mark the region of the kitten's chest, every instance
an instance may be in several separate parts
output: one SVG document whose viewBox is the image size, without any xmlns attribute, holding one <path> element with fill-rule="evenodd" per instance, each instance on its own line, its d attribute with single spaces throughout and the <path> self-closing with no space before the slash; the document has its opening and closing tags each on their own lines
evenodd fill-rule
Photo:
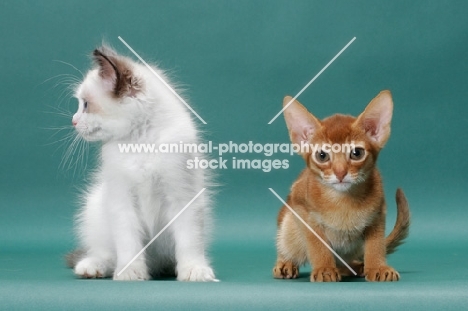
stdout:
<svg viewBox="0 0 468 311">
<path fill-rule="evenodd" d="M 375 216 L 375 212 L 371 209 L 355 209 L 343 206 L 337 208 L 320 212 L 313 212 L 311 213 L 315 220 L 324 227 L 327 228 L 338 231 L 342 231 L 352 233 L 362 233 L 367 226 L 371 224 Z"/>
<path fill-rule="evenodd" d="M 318 223 L 323 229 L 326 237 L 332 247 L 340 253 L 345 254 L 350 253 L 360 245 L 363 243 L 364 229 L 373 222 L 375 216 L 373 212 L 369 210 L 351 210 L 344 208 L 336 211 L 328 211 L 324 213 L 310 213 L 316 223 Z"/>
<path fill-rule="evenodd" d="M 145 180 L 152 179 L 158 172 L 162 166 L 161 156 L 153 152 L 136 152 L 131 150 L 127 151 L 121 147 L 123 145 L 115 144 L 116 145 L 102 147 L 102 168 L 106 174 L 113 175 L 117 178 L 124 178 L 136 182 L 145 182 Z"/>
</svg>

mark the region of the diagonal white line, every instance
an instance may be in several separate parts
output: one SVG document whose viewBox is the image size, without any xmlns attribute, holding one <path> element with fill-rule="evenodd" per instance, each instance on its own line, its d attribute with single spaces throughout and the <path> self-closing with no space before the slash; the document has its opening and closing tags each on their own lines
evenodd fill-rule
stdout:
<svg viewBox="0 0 468 311">
<path fill-rule="evenodd" d="M 177 93 L 160 75 L 156 73 L 156 72 L 152 67 L 148 65 L 144 59 L 137 53 L 135 52 L 131 46 L 127 44 L 125 40 L 119 36 L 118 35 L 118 39 L 136 56 L 153 74 L 171 91 L 188 109 L 204 124 L 207 124 L 204 120 L 194 109 L 190 107 L 184 99 L 180 96 Z"/>
<path fill-rule="evenodd" d="M 276 116 L 271 119 L 268 123 L 269 124 L 273 123 L 276 118 L 282 113 L 283 113 L 286 108 L 304 92 L 321 74 L 339 57 L 354 41 L 356 38 L 355 36 L 345 47 L 341 49 L 341 51 L 337 54 L 324 66 L 320 72 L 315 75 L 296 95 L 291 100 L 288 104 L 284 106 L 282 110 L 276 114 Z"/>
<path fill-rule="evenodd" d="M 311 232 L 335 255 L 354 275 L 358 275 L 357 274 L 340 256 L 317 234 L 300 216 L 282 199 L 272 188 L 267 188 L 291 211 Z"/>
<path fill-rule="evenodd" d="M 191 201 L 187 203 L 185 207 L 177 213 L 174 217 L 164 228 L 160 230 L 161 231 L 155 235 L 145 246 L 141 251 L 137 253 L 129 263 L 117 273 L 117 277 L 118 276 L 126 270 L 143 252 L 161 235 L 178 217 L 203 193 L 206 189 L 207 188 L 202 188 L 201 190 Z"/>
</svg>

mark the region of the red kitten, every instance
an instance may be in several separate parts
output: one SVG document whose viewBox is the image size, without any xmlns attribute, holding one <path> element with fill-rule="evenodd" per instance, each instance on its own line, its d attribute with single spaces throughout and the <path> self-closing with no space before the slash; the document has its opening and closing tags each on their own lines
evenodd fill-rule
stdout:
<svg viewBox="0 0 468 311">
<path fill-rule="evenodd" d="M 385 223 L 386 207 L 381 177 L 376 167 L 376 162 L 379 152 L 389 139 L 393 105 L 390 91 L 383 91 L 372 100 L 362 114 L 356 118 L 338 114 L 320 121 L 307 111 L 298 101 L 294 101 L 284 113 L 292 144 L 306 143 L 321 147 L 313 151 L 300 152 L 307 166 L 293 185 L 286 203 L 341 257 L 361 276 L 365 276 L 367 281 L 398 281 L 400 277 L 395 269 L 386 264 L 386 254 L 393 253 L 408 235 L 410 218 L 408 205 L 402 190 L 398 189 L 396 195 L 398 214 L 395 226 L 389 236 L 385 238 Z M 313 268 L 310 278 L 312 282 L 340 281 L 342 275 L 350 275 L 350 271 L 339 261 L 335 259 L 333 253 L 284 205 L 278 217 L 277 249 L 278 257 L 273 272 L 275 278 L 296 278 L 299 272 L 298 267 L 309 261 Z M 354 146 L 347 152 L 334 152 L 322 146 L 330 146 L 334 144 L 346 144 Z M 290 102 L 292 98 L 288 96 L 284 100 L 284 105 Z"/>
</svg>

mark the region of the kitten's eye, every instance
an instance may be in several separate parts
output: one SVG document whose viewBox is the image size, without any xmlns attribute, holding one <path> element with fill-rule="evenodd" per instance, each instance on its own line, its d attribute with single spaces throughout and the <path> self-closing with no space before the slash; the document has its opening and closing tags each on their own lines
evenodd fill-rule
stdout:
<svg viewBox="0 0 468 311">
<path fill-rule="evenodd" d="M 353 149 L 350 154 L 350 158 L 353 160 L 359 160 L 363 159 L 363 158 L 365 154 L 365 150 L 362 148 L 358 147 L 358 148 Z"/>
<path fill-rule="evenodd" d="M 330 158 L 329 154 L 321 150 L 322 151 L 317 151 L 317 153 L 315 155 L 316 160 L 320 163 L 324 163 L 330 160 Z"/>
<path fill-rule="evenodd" d="M 83 107 L 83 112 L 86 112 L 88 107 L 88 102 L 86 101 L 84 101 L 83 105 L 84 109 Z"/>
</svg>

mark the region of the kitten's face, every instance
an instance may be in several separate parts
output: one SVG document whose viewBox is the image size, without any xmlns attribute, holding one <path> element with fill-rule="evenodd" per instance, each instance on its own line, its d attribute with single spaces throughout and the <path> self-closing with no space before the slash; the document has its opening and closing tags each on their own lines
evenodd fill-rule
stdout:
<svg viewBox="0 0 468 311">
<path fill-rule="evenodd" d="M 311 141 L 312 145 L 316 146 L 316 150 L 305 155 L 308 168 L 320 179 L 322 183 L 339 191 L 347 191 L 366 180 L 366 179 L 373 170 L 378 152 L 371 144 L 367 143 L 367 139 L 364 131 L 352 126 L 356 118 L 340 115 L 336 115 L 322 121 L 322 127 L 313 137 Z"/>
<path fill-rule="evenodd" d="M 78 88 L 75 95 L 78 100 L 78 110 L 74 115 L 72 121 L 78 133 L 85 139 L 89 141 L 105 141 L 124 136 L 131 131 L 131 108 L 132 103 L 125 99 L 114 98 L 107 90 L 105 83 L 98 73 L 96 69 L 89 72 L 82 84 Z"/>
<path fill-rule="evenodd" d="M 308 152 L 302 152 L 308 167 L 322 183 L 337 191 L 348 191 L 364 182 L 374 170 L 378 153 L 385 144 L 390 134 L 390 124 L 393 106 L 390 91 L 384 91 L 371 101 L 363 113 L 357 118 L 341 115 L 335 115 L 320 121 L 311 114 L 298 102 L 294 101 L 284 112 L 292 143 L 299 145 L 304 142 L 312 145 L 315 149 Z M 292 98 L 286 97 L 283 104 L 288 104 Z"/>
<path fill-rule="evenodd" d="M 94 51 L 94 59 L 98 64 L 98 68 L 90 70 L 83 81 L 78 87 L 75 93 L 78 103 L 78 108 L 73 117 L 72 122 L 78 132 L 85 140 L 92 141 L 106 141 L 114 139 L 120 139 L 128 136 L 141 116 L 141 112 L 138 108 L 138 102 L 135 98 L 136 89 L 135 78 L 131 76 L 131 65 L 126 59 L 120 58 L 112 51 L 103 49 Z"/>
</svg>

